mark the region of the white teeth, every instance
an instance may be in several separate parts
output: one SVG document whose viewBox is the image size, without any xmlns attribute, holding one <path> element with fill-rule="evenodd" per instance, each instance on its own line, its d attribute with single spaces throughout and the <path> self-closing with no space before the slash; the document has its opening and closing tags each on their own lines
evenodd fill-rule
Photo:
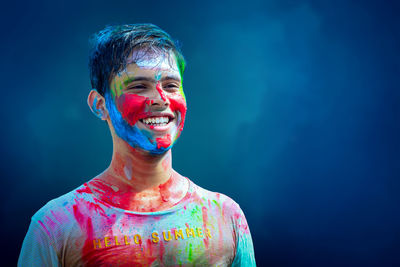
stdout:
<svg viewBox="0 0 400 267">
<path fill-rule="evenodd" d="M 149 125 L 155 124 L 153 125 L 165 125 L 169 122 L 169 118 L 167 117 L 154 117 L 150 118 L 146 118 L 142 119 L 142 122 Z"/>
</svg>

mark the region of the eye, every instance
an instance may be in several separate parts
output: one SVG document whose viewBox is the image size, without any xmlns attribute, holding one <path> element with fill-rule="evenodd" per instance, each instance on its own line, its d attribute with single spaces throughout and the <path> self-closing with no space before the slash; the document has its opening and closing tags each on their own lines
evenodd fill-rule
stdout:
<svg viewBox="0 0 400 267">
<path fill-rule="evenodd" d="M 132 85 L 127 87 L 127 90 L 141 90 L 146 89 L 146 86 L 143 84 L 140 84 L 136 85 Z"/>
<path fill-rule="evenodd" d="M 163 87 L 166 91 L 171 92 L 175 92 L 179 90 L 179 85 L 175 83 L 169 83 L 163 86 Z"/>
</svg>

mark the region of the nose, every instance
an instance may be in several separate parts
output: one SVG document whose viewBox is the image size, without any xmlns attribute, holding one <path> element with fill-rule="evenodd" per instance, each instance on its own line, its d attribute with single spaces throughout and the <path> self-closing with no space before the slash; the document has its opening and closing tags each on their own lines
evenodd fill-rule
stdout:
<svg viewBox="0 0 400 267">
<path fill-rule="evenodd" d="M 158 82 L 154 91 L 153 96 L 150 100 L 149 103 L 150 106 L 154 108 L 164 109 L 169 106 L 169 101 L 165 93 L 162 88 L 161 84 L 159 83 Z"/>
<path fill-rule="evenodd" d="M 159 108 L 160 109 L 164 109 L 168 107 L 169 106 L 169 102 L 167 101 L 165 101 L 159 98 L 155 98 L 155 99 L 150 100 L 150 106 L 157 109 Z"/>
</svg>

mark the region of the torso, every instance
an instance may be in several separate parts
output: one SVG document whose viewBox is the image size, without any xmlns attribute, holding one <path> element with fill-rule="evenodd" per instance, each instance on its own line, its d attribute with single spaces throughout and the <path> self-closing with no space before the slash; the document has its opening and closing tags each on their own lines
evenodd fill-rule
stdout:
<svg viewBox="0 0 400 267">
<path fill-rule="evenodd" d="M 235 222 L 240 214 L 238 205 L 225 195 L 204 190 L 187 180 L 190 185 L 188 192 L 181 201 L 171 208 L 167 210 L 155 212 L 133 212 L 114 207 L 101 200 L 97 199 L 87 184 L 68 194 L 56 200 L 50 206 L 59 208 L 50 210 L 43 208 L 41 218 L 49 228 L 55 240 L 56 249 L 60 259 L 64 266 L 206 266 L 230 266 L 235 256 L 236 250 L 236 240 L 240 225 Z"/>
</svg>

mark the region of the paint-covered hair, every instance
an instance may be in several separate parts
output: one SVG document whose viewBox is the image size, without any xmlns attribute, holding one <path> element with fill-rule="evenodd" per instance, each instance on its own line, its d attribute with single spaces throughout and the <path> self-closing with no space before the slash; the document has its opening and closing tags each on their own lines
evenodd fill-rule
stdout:
<svg viewBox="0 0 400 267">
<path fill-rule="evenodd" d="M 148 54 L 156 52 L 162 52 L 168 55 L 172 52 L 175 58 L 182 78 L 185 67 L 185 60 L 181 52 L 178 42 L 172 39 L 170 35 L 157 26 L 152 24 L 127 24 L 123 25 L 109 26 L 94 35 L 91 41 L 92 47 L 89 58 L 89 67 L 91 83 L 92 88 L 96 89 L 103 97 L 109 89 L 110 82 L 118 72 L 126 68 L 127 60 L 132 51 L 138 50 L 142 53 L 136 53 L 135 62 Z"/>
</svg>

